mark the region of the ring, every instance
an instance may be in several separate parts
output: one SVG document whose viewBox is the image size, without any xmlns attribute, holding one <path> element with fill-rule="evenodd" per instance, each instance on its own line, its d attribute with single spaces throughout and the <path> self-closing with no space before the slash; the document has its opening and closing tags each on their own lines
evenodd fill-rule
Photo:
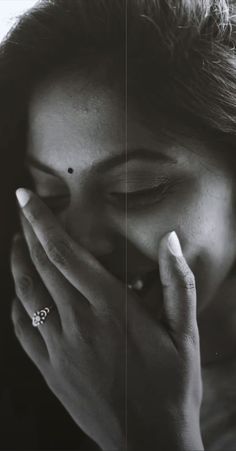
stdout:
<svg viewBox="0 0 236 451">
<path fill-rule="evenodd" d="M 33 327 L 37 327 L 45 323 L 47 317 L 51 311 L 51 308 L 49 307 L 44 307 L 44 308 L 35 312 L 32 317 L 32 323 Z"/>
</svg>

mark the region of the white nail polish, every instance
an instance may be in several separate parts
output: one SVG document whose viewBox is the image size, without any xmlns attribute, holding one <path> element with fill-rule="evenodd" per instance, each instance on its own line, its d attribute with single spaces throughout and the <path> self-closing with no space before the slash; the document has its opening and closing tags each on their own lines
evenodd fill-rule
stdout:
<svg viewBox="0 0 236 451">
<path fill-rule="evenodd" d="M 27 204 L 29 201 L 31 196 L 29 191 L 23 188 L 18 188 L 16 192 L 16 196 L 19 204 L 21 208 L 24 208 Z"/>
<path fill-rule="evenodd" d="M 175 231 L 171 232 L 168 238 L 168 246 L 171 253 L 176 257 L 180 257 L 183 255 L 179 240 L 176 233 L 174 232 Z"/>
</svg>

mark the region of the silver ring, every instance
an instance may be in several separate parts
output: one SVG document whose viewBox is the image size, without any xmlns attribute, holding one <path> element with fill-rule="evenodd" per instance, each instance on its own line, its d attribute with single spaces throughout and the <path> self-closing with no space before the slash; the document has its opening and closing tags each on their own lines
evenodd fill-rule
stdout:
<svg viewBox="0 0 236 451">
<path fill-rule="evenodd" d="M 32 317 L 32 323 L 33 327 L 37 327 L 44 324 L 46 320 L 47 317 L 51 311 L 51 307 L 44 307 L 44 308 L 35 312 Z"/>
</svg>

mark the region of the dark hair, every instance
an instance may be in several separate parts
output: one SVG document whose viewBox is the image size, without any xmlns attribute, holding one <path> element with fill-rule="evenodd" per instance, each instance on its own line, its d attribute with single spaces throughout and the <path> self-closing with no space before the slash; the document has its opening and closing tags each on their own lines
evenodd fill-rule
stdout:
<svg viewBox="0 0 236 451">
<path fill-rule="evenodd" d="M 235 133 L 236 84 L 235 27 L 235 7 L 226 0 L 43 0 L 24 15 L 2 45 L 0 56 L 0 94 L 5 108 L 12 98 L 15 111 L 23 106 L 15 101 L 21 96 L 21 102 L 37 79 L 42 77 L 56 65 L 66 65 L 71 60 L 87 55 L 120 54 L 124 64 L 126 59 L 128 68 L 138 79 L 146 80 L 139 91 L 150 90 L 152 101 L 155 105 L 155 91 L 160 95 L 164 88 L 164 104 L 171 106 L 175 105 L 203 121 L 209 126 L 226 133 Z"/>
<path fill-rule="evenodd" d="M 226 0 L 43 0 L 24 15 L 2 45 L 0 55 L 0 97 L 4 110 L 1 115 L 1 132 L 2 138 L 8 139 L 11 134 L 6 133 L 15 118 L 18 122 L 32 85 L 58 65 L 65 65 L 74 59 L 80 60 L 89 55 L 97 56 L 104 54 L 119 55 L 124 66 L 127 61 L 128 79 L 132 79 L 130 90 L 135 83 L 141 98 L 142 94 L 155 109 L 161 106 L 170 112 L 177 109 L 192 115 L 207 126 L 221 132 L 234 135 L 236 131 L 236 67 L 235 44 L 235 7 Z"/>
<path fill-rule="evenodd" d="M 149 109 L 163 111 L 175 118 L 180 117 L 185 121 L 213 132 L 215 139 L 222 140 L 233 148 L 236 131 L 236 103 L 235 6 L 226 0 L 43 0 L 20 18 L 16 26 L 9 34 L 0 48 L 0 144 L 5 166 L 9 166 L 13 161 L 16 168 L 21 160 L 25 145 L 27 103 L 32 88 L 36 82 L 44 77 L 58 66 L 66 66 L 76 61 L 78 65 L 86 65 L 86 61 L 101 58 L 110 54 L 110 59 L 120 66 L 124 84 L 124 92 L 135 92 L 136 99 L 146 105 Z M 10 183 L 10 178 L 4 181 Z M 19 183 L 18 177 L 14 183 Z"/>
</svg>

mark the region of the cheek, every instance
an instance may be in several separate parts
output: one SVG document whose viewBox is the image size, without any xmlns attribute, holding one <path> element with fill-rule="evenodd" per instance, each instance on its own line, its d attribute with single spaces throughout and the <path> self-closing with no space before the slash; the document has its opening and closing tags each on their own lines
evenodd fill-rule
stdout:
<svg viewBox="0 0 236 451">
<path fill-rule="evenodd" d="M 206 191 L 204 195 L 195 195 L 195 202 L 188 205 L 185 216 L 183 215 L 181 221 L 178 222 L 180 238 L 182 235 L 183 248 L 185 257 L 195 276 L 197 289 L 198 301 L 198 312 L 201 312 L 210 302 L 214 301 L 215 296 L 221 285 L 230 272 L 235 260 L 235 223 L 231 199 L 231 194 L 224 185 L 216 184 Z"/>
<path fill-rule="evenodd" d="M 129 240 L 136 244 L 140 251 L 147 255 L 150 258 L 157 260 L 158 249 L 161 238 L 167 233 L 175 230 L 179 237 L 182 245 L 183 251 L 188 254 L 191 249 L 191 237 L 196 233 L 194 229 L 198 232 L 201 221 L 201 216 L 200 211 L 197 212 L 195 207 L 196 203 L 194 197 L 187 194 L 180 193 L 167 199 L 160 203 L 154 204 L 151 207 L 135 212 L 130 211 L 128 215 L 127 226 L 127 231 Z"/>
<path fill-rule="evenodd" d="M 185 257 L 196 278 L 198 294 L 198 305 L 199 309 L 207 305 L 230 270 L 235 258 L 234 239 L 234 228 L 230 196 L 223 196 L 222 187 L 215 186 L 208 193 L 214 193 L 214 197 L 201 190 L 187 193 L 183 196 L 177 196 L 164 204 L 155 206 L 151 209 L 134 214 L 129 213 L 127 224 L 128 238 L 142 254 L 152 260 L 157 261 L 159 243 L 162 236 L 175 229 L 180 239 Z"/>
</svg>

